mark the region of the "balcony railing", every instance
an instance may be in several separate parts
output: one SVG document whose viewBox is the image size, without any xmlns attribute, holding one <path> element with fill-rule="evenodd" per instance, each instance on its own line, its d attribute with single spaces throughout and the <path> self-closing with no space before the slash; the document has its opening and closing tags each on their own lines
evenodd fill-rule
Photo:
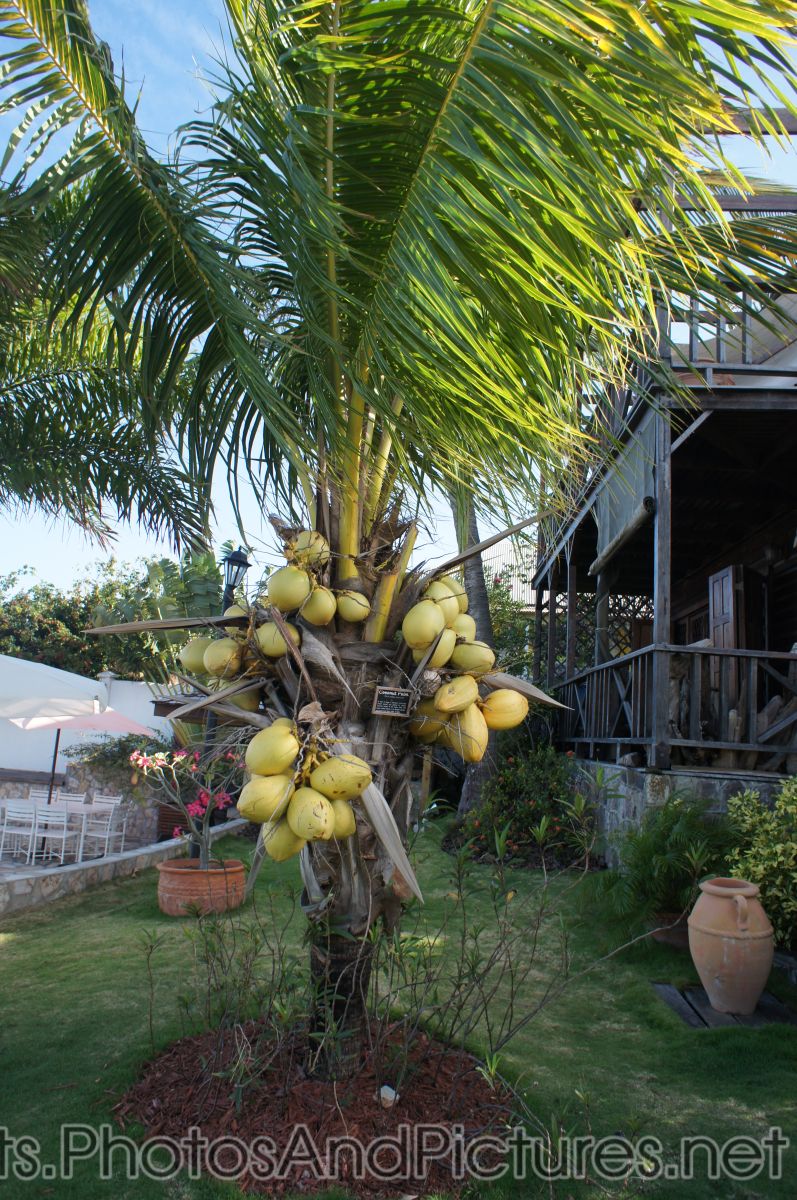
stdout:
<svg viewBox="0 0 797 1200">
<path fill-rule="evenodd" d="M 617 758 L 639 749 L 650 760 L 650 748 L 667 744 L 672 762 L 719 768 L 778 772 L 797 771 L 797 654 L 668 645 L 651 646 L 583 671 L 554 689 L 558 699 L 568 706 L 559 723 L 560 740 L 591 755 Z"/>
</svg>

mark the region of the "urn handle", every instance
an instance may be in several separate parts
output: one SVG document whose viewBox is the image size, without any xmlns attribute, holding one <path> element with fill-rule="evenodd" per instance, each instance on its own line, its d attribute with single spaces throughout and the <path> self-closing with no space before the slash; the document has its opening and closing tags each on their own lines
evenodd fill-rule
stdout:
<svg viewBox="0 0 797 1200">
<path fill-rule="evenodd" d="M 746 931 L 748 928 L 748 904 L 745 895 L 735 895 L 734 902 L 736 906 L 737 914 L 737 926 L 740 931 Z"/>
</svg>

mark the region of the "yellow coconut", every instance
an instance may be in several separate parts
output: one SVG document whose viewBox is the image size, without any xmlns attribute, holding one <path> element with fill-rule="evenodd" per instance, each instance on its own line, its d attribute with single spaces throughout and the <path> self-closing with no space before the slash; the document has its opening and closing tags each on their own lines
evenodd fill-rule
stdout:
<svg viewBox="0 0 797 1200">
<path fill-rule="evenodd" d="M 295 723 L 292 718 L 286 717 L 280 717 L 275 719 L 271 723 L 270 728 L 286 728 L 294 732 L 295 732 Z"/>
<path fill-rule="evenodd" d="M 529 706 L 527 698 L 512 689 L 502 688 L 491 692 L 481 705 L 482 714 L 489 729 L 504 730 L 513 728 L 521 724 L 528 715 Z"/>
<path fill-rule="evenodd" d="M 462 711 L 451 715 L 445 729 L 447 744 L 467 763 L 479 762 L 484 754 L 488 743 L 489 731 L 484 718 L 477 704 L 473 703 Z"/>
<path fill-rule="evenodd" d="M 204 654 L 213 639 L 209 637 L 198 637 L 192 639 L 181 648 L 178 654 L 179 661 L 184 669 L 189 675 L 205 674 Z"/>
<path fill-rule="evenodd" d="M 352 754 L 331 756 L 315 768 L 310 775 L 310 785 L 330 800 L 338 799 L 349 800 L 359 796 L 372 781 L 372 772 L 367 762 Z"/>
<path fill-rule="evenodd" d="M 284 726 L 271 725 L 266 729 L 259 731 L 250 741 L 245 754 L 246 767 L 251 774 L 271 776 L 285 773 L 293 764 L 299 752 L 300 744 L 293 730 Z"/>
<path fill-rule="evenodd" d="M 211 641 L 205 651 L 203 659 L 205 672 L 211 675 L 221 678 L 229 678 L 237 674 L 241 668 L 242 656 L 242 648 L 239 642 L 232 638 L 223 638 Z"/>
<path fill-rule="evenodd" d="M 258 712 L 262 694 L 259 686 L 236 694 L 228 698 L 227 702 L 247 712 Z"/>
<path fill-rule="evenodd" d="M 451 656 L 450 663 L 451 667 L 467 674 L 478 676 L 491 670 L 495 662 L 495 655 L 493 651 L 486 643 L 478 641 L 464 641 L 457 644 Z"/>
<path fill-rule="evenodd" d="M 472 641 L 476 640 L 476 623 L 474 619 L 466 613 L 460 613 L 455 619 L 451 627 L 459 637 Z"/>
<path fill-rule="evenodd" d="M 435 579 L 424 591 L 423 598 L 437 603 L 443 612 L 446 626 L 450 627 L 460 612 L 459 605 L 456 597 L 444 582 Z"/>
<path fill-rule="evenodd" d="M 249 821 L 260 823 L 278 818 L 283 815 L 283 811 L 294 792 L 293 777 L 287 773 L 268 776 L 253 775 L 243 788 L 236 803 L 236 807 L 240 815 Z"/>
<path fill-rule="evenodd" d="M 437 738 L 445 724 L 445 719 L 436 708 L 433 699 L 429 698 L 421 701 L 416 707 L 409 723 L 409 729 L 413 736 L 424 743 L 429 744 Z"/>
<path fill-rule="evenodd" d="M 469 675 L 461 675 L 453 678 L 439 688 L 434 697 L 434 704 L 439 712 L 448 714 L 462 711 L 478 699 L 478 686 L 475 679 Z"/>
<path fill-rule="evenodd" d="M 281 820 L 275 823 L 271 822 L 264 824 L 261 833 L 261 838 L 266 852 L 275 862 L 282 862 L 299 853 L 305 844 L 305 840 L 296 836 L 290 828 L 286 820 Z"/>
<path fill-rule="evenodd" d="M 271 574 L 268 579 L 268 597 L 271 604 L 282 612 L 289 612 L 299 608 L 309 596 L 312 588 L 312 581 L 308 572 L 294 565 L 288 565 Z"/>
<path fill-rule="evenodd" d="M 334 811 L 328 799 L 319 792 L 310 787 L 301 787 L 295 791 L 289 803 L 286 818 L 291 829 L 298 837 L 307 840 L 328 840 L 333 836 L 335 823 Z"/>
<path fill-rule="evenodd" d="M 468 609 L 468 597 L 462 581 L 452 576 L 443 576 L 439 578 L 438 582 L 445 584 L 457 599 L 460 612 L 465 613 Z"/>
<path fill-rule="evenodd" d="M 456 643 L 456 632 L 452 629 L 444 629 L 440 636 L 440 640 L 427 664 L 430 669 L 442 667 L 448 663 Z M 412 649 L 412 656 L 415 663 L 420 663 L 429 647 Z"/>
<path fill-rule="evenodd" d="M 234 604 L 225 609 L 223 615 L 226 617 L 245 617 L 248 615 L 247 610 L 238 605 Z M 231 637 L 241 638 L 246 636 L 246 625 L 234 626 L 225 626 L 225 632 Z"/>
<path fill-rule="evenodd" d="M 440 606 L 431 600 L 422 600 L 410 609 L 405 616 L 402 625 L 402 633 L 409 646 L 414 649 L 428 647 L 445 628 L 445 616 Z"/>
<path fill-rule="evenodd" d="M 314 588 L 310 595 L 301 607 L 300 615 L 311 624 L 318 626 L 325 626 L 332 620 L 336 612 L 336 601 L 334 593 L 326 587 L 320 586 Z"/>
<path fill-rule="evenodd" d="M 334 837 L 339 840 L 352 836 L 356 831 L 356 822 L 353 810 L 348 801 L 341 799 L 336 799 L 331 801 L 334 817 Z"/>
<path fill-rule="evenodd" d="M 298 562 L 304 565 L 321 567 L 328 563 L 330 556 L 330 548 L 326 539 L 320 532 L 313 530 L 306 530 L 300 532 L 289 545 L 292 556 Z"/>
<path fill-rule="evenodd" d="M 362 593 L 352 590 L 345 590 L 338 593 L 337 598 L 337 611 L 341 618 L 352 623 L 358 623 L 363 621 L 369 616 L 371 609 L 369 601 Z"/>
<path fill-rule="evenodd" d="M 287 653 L 288 646 L 283 634 L 274 622 L 266 622 L 257 629 L 255 636 L 255 640 L 262 653 L 271 658 L 279 658 Z M 293 625 L 286 622 L 290 636 L 295 645 L 300 645 L 300 635 L 298 629 Z"/>
</svg>

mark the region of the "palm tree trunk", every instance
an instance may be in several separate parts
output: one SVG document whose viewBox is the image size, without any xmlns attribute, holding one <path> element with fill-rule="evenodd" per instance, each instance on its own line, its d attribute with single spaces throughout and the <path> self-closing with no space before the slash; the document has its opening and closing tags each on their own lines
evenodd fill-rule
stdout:
<svg viewBox="0 0 797 1200">
<path fill-rule="evenodd" d="M 476 623 L 477 638 L 492 645 L 493 633 L 488 594 L 481 555 L 475 555 L 464 563 L 464 581 L 469 603 L 469 611 Z M 470 810 L 480 807 L 484 785 L 496 774 L 495 736 L 491 733 L 486 754 L 478 763 L 471 764 L 467 767 L 457 811 L 457 819 L 462 819 Z M 480 543 L 480 537 L 477 518 L 472 497 L 469 493 L 464 504 L 466 504 L 465 521 L 458 525 L 458 531 L 464 526 L 464 535 L 458 532 L 458 543 L 460 552 Z"/>
</svg>

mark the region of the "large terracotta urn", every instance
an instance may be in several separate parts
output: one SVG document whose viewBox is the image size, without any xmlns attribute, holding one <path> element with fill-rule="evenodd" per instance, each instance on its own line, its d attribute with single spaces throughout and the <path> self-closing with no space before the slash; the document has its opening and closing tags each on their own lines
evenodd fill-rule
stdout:
<svg viewBox="0 0 797 1200">
<path fill-rule="evenodd" d="M 759 888 L 746 880 L 719 877 L 699 884 L 701 893 L 688 919 L 690 953 L 712 1007 L 719 1012 L 747 1015 L 753 1014 L 772 967 L 774 947 L 773 929 L 758 898 Z"/>
<path fill-rule="evenodd" d="M 194 913 L 222 912 L 239 907 L 244 900 L 245 890 L 245 868 L 242 861 L 233 859 L 213 863 L 207 868 L 201 868 L 198 860 L 186 859 L 166 860 L 156 865 L 159 872 L 158 891 L 158 904 L 163 913 L 170 916 L 184 916 Z"/>
</svg>

